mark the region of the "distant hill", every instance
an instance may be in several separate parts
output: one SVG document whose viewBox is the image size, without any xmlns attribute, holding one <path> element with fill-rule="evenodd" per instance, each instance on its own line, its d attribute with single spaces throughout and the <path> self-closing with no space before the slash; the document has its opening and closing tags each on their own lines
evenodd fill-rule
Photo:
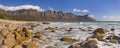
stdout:
<svg viewBox="0 0 120 48">
<path fill-rule="evenodd" d="M 72 13 L 65 13 L 61 11 L 54 11 L 50 10 L 43 12 L 38 11 L 33 9 L 25 9 L 13 11 L 6 11 L 2 9 L 0 9 L 0 18 L 3 19 L 14 20 L 27 21 L 70 21 L 70 22 L 74 21 L 78 22 L 76 21 L 94 21 L 96 20 L 90 17 L 88 16 L 90 15 L 86 15 L 80 16 L 82 15 L 76 15 Z"/>
</svg>

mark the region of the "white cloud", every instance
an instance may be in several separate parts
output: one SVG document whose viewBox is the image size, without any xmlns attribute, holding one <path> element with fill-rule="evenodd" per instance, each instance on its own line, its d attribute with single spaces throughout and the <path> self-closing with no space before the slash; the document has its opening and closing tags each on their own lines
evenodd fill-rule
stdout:
<svg viewBox="0 0 120 48">
<path fill-rule="evenodd" d="M 120 16 L 102 16 L 100 20 L 103 21 L 120 21 Z"/>
<path fill-rule="evenodd" d="M 79 10 L 75 8 L 75 9 L 72 10 L 75 12 L 80 12 L 82 10 Z"/>
<path fill-rule="evenodd" d="M 74 12 L 81 12 L 86 13 L 90 11 L 86 9 L 82 10 L 74 8 L 73 11 Z"/>
<path fill-rule="evenodd" d="M 15 6 L 8 6 L 0 5 L 0 8 L 6 11 L 14 11 L 24 9 L 34 9 L 39 11 L 43 11 L 45 10 L 39 7 L 39 6 L 27 5 Z"/>
<path fill-rule="evenodd" d="M 95 15 L 89 15 L 89 17 L 95 18 Z"/>
<path fill-rule="evenodd" d="M 54 7 L 53 9 L 50 5 L 49 7 L 49 11 L 50 10 L 54 11 Z"/>
<path fill-rule="evenodd" d="M 88 12 L 90 11 L 85 9 L 80 12 Z"/>
</svg>

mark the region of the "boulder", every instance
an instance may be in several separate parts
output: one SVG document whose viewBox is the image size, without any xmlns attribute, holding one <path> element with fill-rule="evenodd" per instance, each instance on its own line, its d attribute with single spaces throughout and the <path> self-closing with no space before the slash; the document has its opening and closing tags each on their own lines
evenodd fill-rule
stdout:
<svg viewBox="0 0 120 48">
<path fill-rule="evenodd" d="M 99 28 L 94 31 L 92 36 L 90 37 L 95 38 L 96 38 L 101 41 L 104 41 L 105 39 L 106 34 L 108 31 L 108 30 L 103 28 Z"/>
<path fill-rule="evenodd" d="M 28 42 L 27 44 L 27 48 L 38 48 L 38 46 L 33 42 Z"/>
<path fill-rule="evenodd" d="M 95 38 L 90 38 L 88 39 L 84 42 L 81 44 L 81 48 L 100 48 L 98 44 L 98 40 Z"/>
<path fill-rule="evenodd" d="M 64 37 L 60 39 L 60 41 L 69 42 L 76 42 L 78 40 L 66 37 Z"/>
<path fill-rule="evenodd" d="M 22 31 L 25 35 L 25 37 L 30 38 L 32 38 L 32 35 L 29 28 L 23 27 Z"/>
<path fill-rule="evenodd" d="M 3 29 L 1 32 L 2 35 L 4 36 L 8 35 L 9 31 L 7 29 Z"/>
<path fill-rule="evenodd" d="M 20 35 L 19 33 L 15 32 L 15 39 L 17 42 L 17 44 L 21 44 L 25 41 L 28 40 L 28 39 Z"/>
<path fill-rule="evenodd" d="M 8 37 L 4 40 L 4 44 L 9 46 L 12 47 L 15 45 L 16 45 L 16 41 L 14 37 L 15 37 L 14 34 L 10 33 L 6 36 Z"/>
<path fill-rule="evenodd" d="M 100 34 L 104 34 L 108 32 L 108 30 L 104 28 L 100 28 L 96 29 L 93 33 L 95 34 L 100 33 Z"/>
<path fill-rule="evenodd" d="M 119 37 L 117 36 L 108 36 L 106 39 L 110 41 L 112 43 L 118 43 L 119 39 Z"/>
</svg>

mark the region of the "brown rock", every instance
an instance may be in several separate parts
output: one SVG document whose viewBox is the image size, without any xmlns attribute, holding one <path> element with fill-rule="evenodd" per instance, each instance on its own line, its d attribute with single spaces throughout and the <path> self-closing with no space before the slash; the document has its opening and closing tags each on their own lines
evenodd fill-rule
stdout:
<svg viewBox="0 0 120 48">
<path fill-rule="evenodd" d="M 13 48 L 24 48 L 20 45 L 15 45 L 15 47 Z"/>
<path fill-rule="evenodd" d="M 3 44 L 4 36 L 3 37 L 0 33 L 0 44 Z"/>
<path fill-rule="evenodd" d="M 31 42 L 28 42 L 27 44 L 27 48 L 38 48 L 38 47 L 35 43 Z"/>
<path fill-rule="evenodd" d="M 48 46 L 45 48 L 55 48 L 52 46 Z"/>
<path fill-rule="evenodd" d="M 111 28 L 112 33 L 114 31 L 116 30 L 113 28 Z"/>
<path fill-rule="evenodd" d="M 34 38 L 41 38 L 39 39 L 43 38 L 42 34 L 35 34 Z"/>
<path fill-rule="evenodd" d="M 46 42 L 43 41 L 39 42 L 39 44 L 44 45 L 45 43 Z"/>
<path fill-rule="evenodd" d="M 51 24 L 47 21 L 45 21 L 41 24 Z"/>
<path fill-rule="evenodd" d="M 21 36 L 19 33 L 15 32 L 15 40 L 16 40 L 18 44 L 20 44 L 27 40 L 27 38 Z"/>
<path fill-rule="evenodd" d="M 0 45 L 0 48 L 12 48 L 7 45 Z"/>
<path fill-rule="evenodd" d="M 106 39 L 110 41 L 112 43 L 118 43 L 119 37 L 117 36 L 108 36 Z"/>
<path fill-rule="evenodd" d="M 25 37 L 30 38 L 32 38 L 32 35 L 29 28 L 23 27 L 22 32 L 24 33 Z"/>
<path fill-rule="evenodd" d="M 104 34 L 108 32 L 108 30 L 103 28 L 99 28 L 97 29 L 93 32 L 94 34 L 101 33 L 99 34 Z"/>
<path fill-rule="evenodd" d="M 86 41 L 82 43 L 81 48 L 99 48 L 97 39 L 91 38 L 87 39 Z"/>
<path fill-rule="evenodd" d="M 60 39 L 61 41 L 68 42 L 76 42 L 78 40 L 75 39 L 64 37 Z"/>
<path fill-rule="evenodd" d="M 16 41 L 14 37 L 14 34 L 10 33 L 6 36 L 8 37 L 4 40 L 4 44 L 9 46 L 12 47 L 16 44 Z"/>
<path fill-rule="evenodd" d="M 30 32 L 30 29 L 25 27 L 23 27 L 22 30 L 24 32 Z"/>
<path fill-rule="evenodd" d="M 79 44 L 75 44 L 68 47 L 69 48 L 81 48 Z"/>
<path fill-rule="evenodd" d="M 52 29 L 51 32 L 56 32 L 56 30 L 54 29 Z"/>
<path fill-rule="evenodd" d="M 90 37 L 95 38 L 96 38 L 101 41 L 104 41 L 105 39 L 106 34 L 108 31 L 108 30 L 103 28 L 99 28 L 94 31 L 92 36 Z"/>
<path fill-rule="evenodd" d="M 8 35 L 9 31 L 7 29 L 3 29 L 1 32 L 2 35 L 4 36 Z"/>
</svg>

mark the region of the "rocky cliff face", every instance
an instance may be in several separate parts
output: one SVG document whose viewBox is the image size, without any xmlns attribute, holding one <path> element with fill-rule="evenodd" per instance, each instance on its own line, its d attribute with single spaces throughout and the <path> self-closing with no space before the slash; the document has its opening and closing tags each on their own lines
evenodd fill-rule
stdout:
<svg viewBox="0 0 120 48">
<path fill-rule="evenodd" d="M 59 12 L 50 10 L 44 12 L 40 12 L 36 10 L 30 9 L 25 9 L 14 11 L 5 11 L 1 9 L 0 10 L 0 18 L 5 19 L 19 20 L 20 20 L 35 21 L 33 20 L 38 21 L 94 21 L 96 20 L 90 17 L 88 16 L 90 15 L 86 15 L 80 16 L 82 15 L 76 15 L 72 13 L 65 13 L 61 11 L 57 11 Z"/>
</svg>

